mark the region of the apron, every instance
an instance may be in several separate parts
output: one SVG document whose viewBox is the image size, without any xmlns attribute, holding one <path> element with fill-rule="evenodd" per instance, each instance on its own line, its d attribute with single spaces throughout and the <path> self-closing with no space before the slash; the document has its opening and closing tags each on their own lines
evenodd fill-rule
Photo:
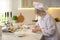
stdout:
<svg viewBox="0 0 60 40">
<path fill-rule="evenodd" d="M 56 28 L 57 26 L 55 26 L 56 25 L 54 19 L 49 14 L 46 14 L 46 16 L 44 18 L 41 19 L 41 17 L 38 17 L 38 21 L 36 25 L 39 25 L 42 30 L 43 36 L 41 40 L 59 40 L 58 33 L 56 29 L 58 28 Z M 52 34 L 52 36 L 49 35 Z M 48 24 L 46 25 L 46 24 Z M 52 24 L 54 24 L 52 25 Z M 48 28 L 48 27 L 50 27 Z M 55 30 L 56 30 L 56 31 Z M 55 31 L 55 32 L 54 31 Z"/>
<path fill-rule="evenodd" d="M 44 36 L 40 39 L 43 40 L 60 40 L 59 36 L 57 36 L 57 32 L 55 35 L 51 36 L 48 37 L 43 35 Z"/>
</svg>

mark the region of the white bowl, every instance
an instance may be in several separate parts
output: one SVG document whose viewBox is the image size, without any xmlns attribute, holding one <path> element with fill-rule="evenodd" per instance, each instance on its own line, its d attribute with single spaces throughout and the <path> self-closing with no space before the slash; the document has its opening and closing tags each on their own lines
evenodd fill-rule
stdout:
<svg viewBox="0 0 60 40">
<path fill-rule="evenodd" d="M 20 37 L 22 37 L 26 36 L 26 33 L 23 31 L 18 31 L 20 32 L 15 32 L 15 36 L 16 35 Z"/>
</svg>

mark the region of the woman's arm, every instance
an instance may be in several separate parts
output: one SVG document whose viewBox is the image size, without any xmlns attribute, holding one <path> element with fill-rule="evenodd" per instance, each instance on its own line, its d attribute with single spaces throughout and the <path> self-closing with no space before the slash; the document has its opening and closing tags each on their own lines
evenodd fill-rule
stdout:
<svg viewBox="0 0 60 40">
<path fill-rule="evenodd" d="M 56 30 L 56 25 L 54 19 L 50 18 L 48 18 L 46 24 L 46 28 L 42 29 L 44 35 L 47 36 L 54 35 L 54 34 Z"/>
</svg>

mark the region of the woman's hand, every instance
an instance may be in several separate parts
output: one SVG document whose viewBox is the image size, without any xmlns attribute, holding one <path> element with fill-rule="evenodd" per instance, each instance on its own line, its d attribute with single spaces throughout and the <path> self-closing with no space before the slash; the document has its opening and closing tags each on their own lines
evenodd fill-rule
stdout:
<svg viewBox="0 0 60 40">
<path fill-rule="evenodd" d="M 33 26 L 32 28 L 32 32 L 42 32 L 40 27 L 38 26 Z"/>
<path fill-rule="evenodd" d="M 32 32 L 37 32 L 36 27 L 32 27 Z"/>
</svg>

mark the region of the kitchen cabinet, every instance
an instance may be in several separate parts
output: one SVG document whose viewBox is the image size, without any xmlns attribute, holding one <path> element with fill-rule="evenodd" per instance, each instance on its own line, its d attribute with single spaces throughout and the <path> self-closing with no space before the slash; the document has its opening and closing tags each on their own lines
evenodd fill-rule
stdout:
<svg viewBox="0 0 60 40">
<path fill-rule="evenodd" d="M 39 0 L 37 1 L 41 2 L 49 7 L 60 7 L 60 0 Z"/>
<path fill-rule="evenodd" d="M 33 1 L 39 1 L 37 0 L 18 0 L 18 7 L 21 8 L 32 8 L 33 6 Z"/>
<path fill-rule="evenodd" d="M 33 7 L 33 1 L 37 1 L 42 3 L 48 6 L 49 7 L 60 7 L 60 0 L 22 0 L 19 2 L 21 7 L 24 8 L 29 8 Z"/>
<path fill-rule="evenodd" d="M 43 3 L 43 4 L 48 6 L 49 8 L 51 4 L 50 1 L 52 0 L 39 0 L 37 1 Z"/>
<path fill-rule="evenodd" d="M 50 3 L 50 7 L 60 7 L 60 0 L 51 0 Z"/>
</svg>

